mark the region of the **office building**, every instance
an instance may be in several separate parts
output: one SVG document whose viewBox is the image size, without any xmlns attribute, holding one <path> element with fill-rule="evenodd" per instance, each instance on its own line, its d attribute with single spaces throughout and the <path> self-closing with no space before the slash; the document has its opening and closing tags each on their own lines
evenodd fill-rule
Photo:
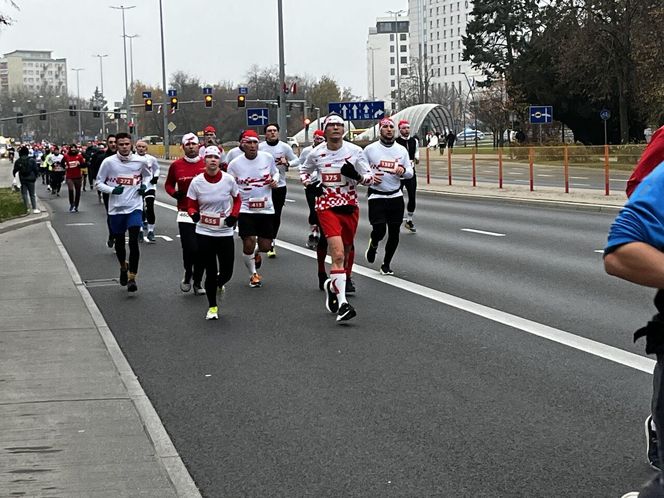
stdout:
<svg viewBox="0 0 664 498">
<path fill-rule="evenodd" d="M 52 59 L 52 51 L 24 50 L 18 50 L 5 54 L 0 60 L 0 94 L 23 92 L 29 95 L 45 94 L 62 95 L 67 95 L 67 68 L 66 59 Z"/>
</svg>

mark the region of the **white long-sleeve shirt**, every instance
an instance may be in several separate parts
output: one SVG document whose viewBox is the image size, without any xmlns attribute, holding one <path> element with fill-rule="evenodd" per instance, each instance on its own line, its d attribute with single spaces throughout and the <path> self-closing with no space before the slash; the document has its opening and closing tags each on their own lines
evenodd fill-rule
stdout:
<svg viewBox="0 0 664 498">
<path fill-rule="evenodd" d="M 259 143 L 259 151 L 263 151 L 269 153 L 274 159 L 276 165 L 279 170 L 280 176 L 278 187 L 286 186 L 286 167 L 276 161 L 282 158 L 286 158 L 290 167 L 297 167 L 300 163 L 300 162 L 290 146 L 286 142 L 279 141 L 274 145 L 270 145 L 267 141 Z"/>
<path fill-rule="evenodd" d="M 271 155 L 265 152 L 259 151 L 256 158 L 250 160 L 244 154 L 235 158 L 228 166 L 227 172 L 234 177 L 238 186 L 242 202 L 240 213 L 255 214 L 274 214 L 274 208 L 272 200 L 272 190 L 269 185 L 273 179 L 279 181 L 280 174 Z"/>
<path fill-rule="evenodd" d="M 369 163 L 371 169 L 375 176 L 380 175 L 382 180 L 381 184 L 376 184 L 371 187 L 371 190 L 387 193 L 391 192 L 389 195 L 371 194 L 368 199 L 383 198 L 390 198 L 403 196 L 401 189 L 401 180 L 412 178 L 413 174 L 413 168 L 406 148 L 395 142 L 389 147 L 385 145 L 382 142 L 378 141 L 367 146 L 364 150 L 365 157 Z M 401 176 L 396 175 L 395 171 L 398 166 L 402 166 L 406 172 Z"/>
<path fill-rule="evenodd" d="M 100 192 L 111 194 L 116 186 L 121 185 L 125 188 L 121 194 L 110 195 L 108 213 L 109 215 L 122 214 L 128 214 L 136 210 L 142 210 L 143 204 L 143 199 L 139 192 L 140 186 L 148 183 L 152 177 L 152 170 L 146 158 L 135 154 L 131 154 L 125 158 L 116 153 L 104 159 L 99 170 L 96 181 L 96 187 Z"/>
</svg>

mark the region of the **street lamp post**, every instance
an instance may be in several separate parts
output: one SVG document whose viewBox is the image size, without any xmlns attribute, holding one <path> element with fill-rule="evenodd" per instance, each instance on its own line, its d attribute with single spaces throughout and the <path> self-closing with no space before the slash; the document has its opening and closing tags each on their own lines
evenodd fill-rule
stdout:
<svg viewBox="0 0 664 498">
<path fill-rule="evenodd" d="M 163 117 L 163 130 L 164 152 L 165 159 L 169 159 L 169 141 L 170 143 L 169 134 L 167 112 L 168 107 L 167 106 L 168 102 L 165 60 L 164 28 L 162 0 L 159 0 L 160 24 L 161 48 L 162 79 L 163 91 L 162 115 Z"/>
<path fill-rule="evenodd" d="M 375 47 L 370 47 L 367 49 L 371 51 L 371 94 L 372 100 L 375 100 L 375 69 L 374 52 L 381 49 Z"/>
<path fill-rule="evenodd" d="M 103 58 L 108 57 L 108 54 L 97 54 L 92 56 L 99 58 L 100 70 L 101 92 L 102 97 L 102 101 L 100 102 L 101 106 L 102 128 L 102 136 L 106 136 L 105 120 L 104 103 L 103 101 L 105 96 L 104 92 L 103 73 Z"/>
<path fill-rule="evenodd" d="M 474 90 L 473 85 L 471 85 L 470 81 L 466 73 L 462 72 L 468 85 L 471 96 L 474 103 L 474 123 L 475 135 L 474 139 L 475 143 L 475 148 L 479 147 L 478 146 L 477 114 L 478 110 L 478 104 L 475 98 L 475 94 Z"/>
<path fill-rule="evenodd" d="M 130 101 L 128 105 L 130 110 L 135 99 L 134 88 L 134 77 L 133 54 L 133 39 L 140 36 L 137 34 L 132 35 L 125 35 L 129 40 L 129 46 L 130 48 L 129 53 L 130 81 L 129 85 L 130 89 Z M 138 132 L 138 128 L 137 123 L 138 119 L 138 113 L 135 119 L 131 119 L 134 123 L 134 129 L 137 134 Z"/>
<path fill-rule="evenodd" d="M 126 111 L 127 115 L 127 122 L 131 121 L 131 111 L 129 93 L 128 72 L 127 63 L 126 34 L 125 15 L 125 11 L 136 7 L 134 6 L 125 6 L 121 5 L 119 6 L 110 6 L 111 9 L 121 10 L 122 14 L 123 43 L 124 61 L 125 85 L 125 98 L 127 109 Z"/>
<path fill-rule="evenodd" d="M 287 115 L 286 92 L 285 71 L 284 48 L 283 17 L 282 4 L 282 0 L 278 0 L 278 30 L 279 52 L 279 96 L 278 119 L 278 123 L 283 137 L 288 137 L 287 126 Z"/>
<path fill-rule="evenodd" d="M 78 123 L 78 141 L 80 142 L 82 139 L 81 113 L 80 93 L 79 76 L 79 72 L 85 68 L 72 68 L 71 70 L 76 72 L 77 92 L 77 105 L 78 113 L 77 111 Z"/>
<path fill-rule="evenodd" d="M 399 40 L 398 19 L 400 15 L 406 12 L 404 9 L 396 11 L 387 11 L 387 13 L 394 16 L 394 28 L 395 44 L 396 70 L 397 76 L 396 80 L 397 86 L 397 111 L 401 110 L 401 99 L 400 74 L 400 63 Z"/>
</svg>

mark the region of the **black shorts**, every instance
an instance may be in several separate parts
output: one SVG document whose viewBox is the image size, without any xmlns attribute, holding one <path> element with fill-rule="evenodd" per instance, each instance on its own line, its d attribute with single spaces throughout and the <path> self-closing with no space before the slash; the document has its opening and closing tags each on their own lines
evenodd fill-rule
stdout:
<svg viewBox="0 0 664 498">
<path fill-rule="evenodd" d="M 274 234 L 274 214 L 268 214 L 258 213 L 254 214 L 244 213 L 240 213 L 238 219 L 239 237 L 257 236 L 261 238 L 272 239 Z"/>
<path fill-rule="evenodd" d="M 395 223 L 400 223 L 403 221 L 404 209 L 404 199 L 402 195 L 394 198 L 376 198 L 368 200 L 368 212 L 369 220 L 371 225 Z"/>
</svg>

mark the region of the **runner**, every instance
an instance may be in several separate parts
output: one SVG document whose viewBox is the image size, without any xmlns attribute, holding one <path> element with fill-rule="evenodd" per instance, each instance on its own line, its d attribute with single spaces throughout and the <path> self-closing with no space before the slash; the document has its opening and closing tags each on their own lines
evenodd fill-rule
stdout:
<svg viewBox="0 0 664 498">
<path fill-rule="evenodd" d="M 156 219 L 154 207 L 156 192 L 156 188 L 160 173 L 160 169 L 158 161 L 155 157 L 147 153 L 148 145 L 146 141 L 140 140 L 136 142 L 136 150 L 138 155 L 145 158 L 152 169 L 153 175 L 144 196 L 143 229 L 139 235 L 139 242 L 142 234 L 147 239 L 149 243 L 155 243 L 156 239 L 154 234 Z"/>
<path fill-rule="evenodd" d="M 417 179 L 415 171 L 415 167 L 419 162 L 419 144 L 417 138 L 410 136 L 410 123 L 404 119 L 398 122 L 399 135 L 396 139 L 396 142 L 407 149 L 413 172 L 413 177 L 401 181 L 401 186 L 406 189 L 408 195 L 407 216 L 404 227 L 411 232 L 415 234 L 416 230 L 413 220 L 413 216 L 416 208 L 416 199 Z"/>
<path fill-rule="evenodd" d="M 69 212 L 78 212 L 81 193 L 81 188 L 83 180 L 82 175 L 82 167 L 85 163 L 84 156 L 80 153 L 76 144 L 71 144 L 68 151 L 64 154 L 63 163 L 65 167 L 69 201 L 70 205 Z"/>
<path fill-rule="evenodd" d="M 132 153 L 132 143 L 131 136 L 127 133 L 117 133 L 116 138 L 118 153 L 103 160 L 99 170 L 96 183 L 98 189 L 105 193 L 109 194 L 109 203 L 108 216 L 114 241 L 116 255 L 120 265 L 120 285 L 127 286 L 128 292 L 132 293 L 138 290 L 136 281 L 140 254 L 139 250 L 138 237 L 142 224 L 142 208 L 143 202 L 142 195 L 146 189 L 146 184 L 152 177 L 152 171 L 147 161 L 139 156 Z M 125 234 L 129 231 L 129 256 L 128 263 L 125 243 Z"/>
<path fill-rule="evenodd" d="M 379 124 L 380 140 L 369 145 L 365 148 L 364 153 L 375 176 L 383 178 L 380 184 L 369 188 L 369 220 L 372 226 L 368 249 L 364 255 L 369 263 L 374 263 L 379 243 L 388 233 L 383 262 L 380 268 L 381 275 L 394 275 L 390 265 L 399 243 L 399 234 L 404 212 L 404 200 L 401 185 L 402 179 L 410 179 L 414 175 L 407 149 L 395 142 L 395 127 L 393 121 L 388 118 L 383 118 Z"/>
<path fill-rule="evenodd" d="M 379 184 L 381 180 L 372 176 L 362 149 L 356 145 L 343 140 L 344 132 L 344 120 L 340 115 L 331 114 L 326 117 L 323 128 L 327 142 L 316 147 L 308 156 L 306 162 L 300 169 L 304 186 L 311 185 L 311 175 L 317 171 L 320 181 L 314 184 L 316 196 L 316 210 L 321 228 L 327 239 L 329 252 L 332 260 L 330 278 L 324 284 L 326 295 L 326 308 L 332 313 L 337 313 L 337 321 L 346 321 L 356 316 L 356 312 L 346 298 L 346 289 L 347 275 L 344 266 L 346 257 L 352 246 L 359 218 L 359 209 L 355 187 L 359 183 L 364 185 Z"/>
<path fill-rule="evenodd" d="M 194 133 L 186 133 L 182 139 L 182 145 L 184 156 L 174 161 L 170 166 L 164 188 L 169 195 L 177 200 L 177 206 L 178 210 L 177 219 L 183 255 L 184 275 L 180 285 L 181 291 L 186 293 L 192 289 L 191 282 L 193 277 L 194 295 L 202 295 L 206 293 L 201 285 L 204 269 L 203 263 L 197 255 L 198 249 L 196 233 L 196 226 L 188 214 L 186 195 L 192 179 L 205 170 L 205 161 L 198 155 L 199 139 Z"/>
<path fill-rule="evenodd" d="M 48 161 L 50 172 L 50 190 L 52 195 L 60 196 L 60 192 L 65 173 L 65 168 L 63 162 L 65 157 L 61 154 L 57 145 L 54 145 L 52 154 L 49 154 Z"/>
<path fill-rule="evenodd" d="M 220 170 L 221 152 L 215 145 L 207 145 L 205 159 L 206 167 L 204 173 L 197 175 L 191 182 L 187 194 L 188 214 L 196 224 L 196 232 L 199 250 L 199 256 L 204 264 L 206 274 L 205 287 L 209 308 L 206 315 L 206 320 L 218 320 L 217 293 L 221 293 L 232 276 L 234 263 L 234 252 L 233 235 L 241 205 L 241 199 L 236 181 L 230 174 L 224 173 Z"/>
<path fill-rule="evenodd" d="M 228 173 L 234 176 L 239 187 L 242 201 L 238 223 L 240 236 L 243 242 L 243 259 L 250 276 L 250 287 L 255 288 L 262 286 L 262 276 L 256 272 L 261 267 L 262 258 L 259 252 L 266 252 L 271 249 L 272 239 L 274 232 L 273 224 L 275 211 L 272 198 L 272 191 L 278 186 L 279 172 L 271 155 L 265 152 L 259 151 L 259 139 L 257 133 L 252 130 L 247 130 L 242 133 L 241 142 L 245 154 L 234 159 L 228 166 Z"/>
<path fill-rule="evenodd" d="M 315 211 L 315 196 L 312 189 L 305 189 L 305 195 L 309 209 L 309 221 L 310 229 L 306 245 L 309 249 L 316 249 L 320 238 L 320 234 L 317 217 Z M 312 150 L 318 145 L 325 141 L 324 132 L 317 128 L 313 133 L 312 144 L 302 149 L 299 157 L 299 161 L 301 165 L 305 163 L 306 159 Z M 311 178 L 311 182 L 315 184 L 316 178 L 315 176 Z"/>
<path fill-rule="evenodd" d="M 271 250 L 266 253 L 270 259 L 276 257 L 276 251 L 274 246 L 279 230 L 281 219 L 281 215 L 286 199 L 287 190 L 286 173 L 291 166 L 295 167 L 299 165 L 299 162 L 291 147 L 286 143 L 279 140 L 279 126 L 275 123 L 270 123 L 265 128 L 266 141 L 259 144 L 259 150 L 269 153 L 274 159 L 275 164 L 279 171 L 279 182 L 278 186 L 272 193 L 275 214 L 274 219 L 274 231 Z"/>
<path fill-rule="evenodd" d="M 208 124 L 203 131 L 203 143 L 200 144 L 199 149 L 199 156 L 204 159 L 205 155 L 205 151 L 207 146 L 216 146 L 221 153 L 221 159 L 220 166 L 222 169 L 222 171 L 226 169 L 227 163 L 225 156 L 225 152 L 218 139 L 216 135 L 216 129 L 212 126 Z"/>
<path fill-rule="evenodd" d="M 115 155 L 117 151 L 116 138 L 114 134 L 107 135 L 107 149 L 100 149 L 98 153 L 94 156 L 91 167 L 92 171 L 96 171 L 97 176 L 102 163 L 106 158 Z M 97 189 L 99 201 L 104 203 L 105 210 L 108 214 L 109 204 L 109 194 L 101 191 Z M 106 246 L 110 248 L 114 247 L 114 242 L 110 223 L 110 219 L 107 214 L 108 239 L 107 239 Z"/>
</svg>

